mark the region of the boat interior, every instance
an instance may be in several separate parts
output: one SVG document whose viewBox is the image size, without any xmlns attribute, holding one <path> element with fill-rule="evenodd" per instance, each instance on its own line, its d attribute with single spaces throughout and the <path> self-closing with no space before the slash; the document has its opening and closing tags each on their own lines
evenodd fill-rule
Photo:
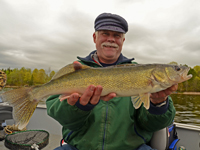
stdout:
<svg viewBox="0 0 200 150">
<path fill-rule="evenodd" d="M 62 129 L 61 125 L 56 121 L 47 115 L 46 108 L 45 104 L 44 106 L 39 104 L 30 120 L 29 124 L 27 126 L 27 130 L 43 130 L 47 131 L 50 135 L 48 144 L 43 148 L 41 149 L 48 150 L 53 149 L 59 146 L 60 145 L 60 141 L 62 138 L 62 132 L 61 134 Z M 200 127 L 198 126 L 191 125 L 185 124 L 175 123 L 176 127 L 176 130 L 179 141 L 175 144 L 177 149 L 182 146 L 183 147 L 188 150 L 199 150 L 200 148 Z M 168 143 L 168 128 L 166 128 L 159 131 L 155 132 L 150 144 L 153 148 L 155 148 L 159 150 L 165 150 L 170 146 Z M 0 125 L 5 121 L 7 125 L 11 125 L 15 123 L 12 117 L 12 109 L 9 105 L 4 103 L 0 103 Z M 0 149 L 3 150 L 8 150 L 8 149 L 4 144 L 5 140 L 1 140 L 0 143 Z"/>
</svg>

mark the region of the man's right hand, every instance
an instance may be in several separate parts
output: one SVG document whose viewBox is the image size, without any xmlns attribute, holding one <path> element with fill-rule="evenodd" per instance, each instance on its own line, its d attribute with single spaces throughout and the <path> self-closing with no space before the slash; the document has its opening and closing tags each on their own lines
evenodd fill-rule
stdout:
<svg viewBox="0 0 200 150">
<path fill-rule="evenodd" d="M 115 93 L 109 93 L 108 95 L 102 96 L 101 95 L 103 89 L 102 86 L 99 85 L 95 87 L 94 85 L 89 85 L 91 86 L 88 86 L 86 90 L 80 98 L 80 95 L 77 93 L 73 93 L 69 96 L 66 96 L 68 104 L 71 105 L 75 105 L 78 100 L 80 104 L 85 106 L 86 105 L 89 103 L 93 105 L 96 105 L 99 101 L 100 99 L 106 101 L 108 101 L 113 98 L 117 96 L 116 95 Z M 65 99 L 65 97 L 62 97 L 62 99 Z"/>
</svg>

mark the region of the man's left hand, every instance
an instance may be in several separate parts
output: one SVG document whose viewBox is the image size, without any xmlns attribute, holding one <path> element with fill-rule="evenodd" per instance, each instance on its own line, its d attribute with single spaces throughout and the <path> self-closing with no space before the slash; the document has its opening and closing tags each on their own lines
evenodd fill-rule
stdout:
<svg viewBox="0 0 200 150">
<path fill-rule="evenodd" d="M 165 90 L 159 92 L 153 93 L 151 93 L 150 98 L 151 102 L 156 105 L 157 104 L 161 103 L 167 100 L 167 98 L 170 94 L 178 89 L 178 84 L 176 84 L 170 87 Z"/>
</svg>

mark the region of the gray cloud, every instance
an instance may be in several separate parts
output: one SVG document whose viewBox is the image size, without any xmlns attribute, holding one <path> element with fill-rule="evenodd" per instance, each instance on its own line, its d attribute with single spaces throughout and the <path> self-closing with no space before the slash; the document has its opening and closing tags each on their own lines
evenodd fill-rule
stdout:
<svg viewBox="0 0 200 150">
<path fill-rule="evenodd" d="M 0 68 L 19 68 L 23 67 L 30 68 L 39 68 L 48 69 L 50 66 L 52 70 L 56 70 L 75 60 L 77 55 L 83 57 L 87 55 L 91 51 L 95 49 L 92 37 L 94 30 L 93 26 L 95 17 L 101 12 L 107 12 L 106 9 L 96 7 L 97 12 L 90 12 L 89 8 L 83 11 L 78 9 L 75 4 L 63 1 L 62 9 L 55 10 L 47 5 L 48 1 L 43 0 L 40 4 L 33 1 L 29 4 L 25 2 L 19 1 L 20 4 L 5 1 L 1 0 L 0 3 L 0 18 L 1 22 L 0 27 Z M 200 21 L 197 17 L 200 15 L 199 2 L 194 0 L 188 1 L 183 1 L 170 6 L 164 9 L 144 9 L 142 6 L 140 13 L 136 13 L 140 10 L 129 9 L 125 10 L 121 8 L 117 9 L 111 9 L 110 12 L 121 14 L 129 21 L 129 31 L 127 34 L 123 49 L 124 55 L 135 58 L 138 63 L 168 63 L 172 61 L 175 61 L 181 64 L 187 64 L 191 66 L 199 65 L 200 47 L 199 41 L 200 31 Z M 126 3 L 120 1 L 116 1 L 115 6 L 134 6 L 135 3 L 139 4 L 141 2 L 127 0 Z M 138 7 L 144 5 L 148 2 L 144 0 Z M 142 10 L 148 11 L 142 14 Z M 138 22 L 136 16 L 140 17 Z"/>
</svg>

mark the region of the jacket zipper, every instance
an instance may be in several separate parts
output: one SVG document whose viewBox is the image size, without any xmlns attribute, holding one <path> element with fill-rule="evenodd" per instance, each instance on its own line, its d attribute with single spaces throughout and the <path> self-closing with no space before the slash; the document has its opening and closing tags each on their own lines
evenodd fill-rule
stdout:
<svg viewBox="0 0 200 150">
<path fill-rule="evenodd" d="M 105 119 L 104 132 L 103 141 L 102 150 L 104 150 L 105 139 L 106 129 L 107 120 L 108 112 L 108 100 L 106 103 L 106 115 Z"/>
</svg>

